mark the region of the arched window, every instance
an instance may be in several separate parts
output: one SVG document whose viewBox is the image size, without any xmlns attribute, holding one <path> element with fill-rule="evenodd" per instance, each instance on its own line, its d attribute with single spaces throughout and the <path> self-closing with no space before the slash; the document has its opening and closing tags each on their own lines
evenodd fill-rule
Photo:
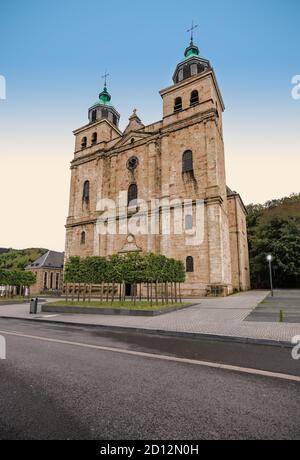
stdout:
<svg viewBox="0 0 300 460">
<path fill-rule="evenodd" d="M 191 94 L 190 100 L 190 104 L 191 106 L 195 105 L 199 103 L 199 94 L 197 90 L 193 90 Z"/>
<path fill-rule="evenodd" d="M 188 150 L 183 153 L 182 162 L 182 169 L 183 173 L 189 172 L 193 171 L 193 154 L 191 150 Z"/>
<path fill-rule="evenodd" d="M 93 122 L 95 122 L 97 117 L 97 111 L 95 110 L 92 111 L 91 120 Z"/>
<path fill-rule="evenodd" d="M 187 273 L 191 273 L 194 272 L 194 261 L 193 257 L 189 256 L 186 259 L 186 271 Z"/>
<path fill-rule="evenodd" d="M 81 243 L 83 245 L 85 244 L 86 238 L 86 234 L 84 230 L 81 234 L 80 244 Z"/>
<path fill-rule="evenodd" d="M 83 149 L 87 147 L 87 137 L 83 137 L 81 143 L 82 150 Z"/>
<path fill-rule="evenodd" d="M 137 204 L 138 194 L 138 189 L 136 184 L 134 183 L 133 183 L 129 186 L 128 191 L 128 206 L 134 206 Z"/>
<path fill-rule="evenodd" d="M 97 142 L 97 133 L 96 132 L 92 134 L 92 141 L 91 139 L 92 144 L 96 144 Z"/>
<path fill-rule="evenodd" d="M 59 273 L 56 273 L 56 277 L 55 288 L 57 291 L 59 288 Z"/>
<path fill-rule="evenodd" d="M 53 272 L 51 272 L 50 277 L 50 289 L 54 288 L 53 287 Z"/>
<path fill-rule="evenodd" d="M 183 80 L 183 69 L 180 69 L 178 73 L 177 79 L 177 83 Z"/>
<path fill-rule="evenodd" d="M 191 69 L 191 75 L 193 76 L 197 74 L 197 64 L 193 63 L 193 65 L 192 63 L 190 67 Z"/>
<path fill-rule="evenodd" d="M 113 123 L 116 127 L 118 122 L 117 120 L 117 117 L 114 113 L 113 115 Z"/>
<path fill-rule="evenodd" d="M 83 201 L 87 203 L 88 201 L 89 203 L 90 193 L 90 184 L 88 180 L 84 182 L 83 191 Z"/>
<path fill-rule="evenodd" d="M 193 228 L 193 216 L 190 214 L 189 214 L 185 216 L 185 230 L 192 230 Z"/>
<path fill-rule="evenodd" d="M 182 99 L 181 97 L 177 97 L 174 102 L 174 112 L 177 112 L 182 110 Z"/>
<path fill-rule="evenodd" d="M 48 279 L 48 275 L 46 271 L 44 274 L 44 289 L 47 289 Z"/>
</svg>

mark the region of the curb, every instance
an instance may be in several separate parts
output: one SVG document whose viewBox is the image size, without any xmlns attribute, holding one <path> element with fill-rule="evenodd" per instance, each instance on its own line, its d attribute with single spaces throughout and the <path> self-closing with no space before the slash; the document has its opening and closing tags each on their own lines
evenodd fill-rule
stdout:
<svg viewBox="0 0 300 460">
<path fill-rule="evenodd" d="M 164 309 L 152 310 L 132 310 L 124 308 L 122 309 L 113 308 L 109 308 L 109 306 L 101 308 L 93 307 L 84 307 L 68 305 L 61 305 L 57 306 L 50 302 L 49 303 L 45 303 L 41 306 L 42 312 L 46 312 L 63 314 L 67 313 L 74 314 L 86 314 L 101 315 L 124 316 L 153 317 L 162 315 L 181 310 L 192 307 L 198 304 L 185 304 L 178 306 L 171 306 Z"/>
<path fill-rule="evenodd" d="M 18 305 L 25 304 L 23 303 L 28 304 L 30 303 L 30 300 L 26 300 L 28 299 L 24 300 L 13 300 L 1 301 L 0 303 L 0 307 L 3 306 Z"/>
<path fill-rule="evenodd" d="M 291 342 L 268 339 L 260 339 L 248 337 L 232 336 L 220 335 L 214 334 L 185 332 L 153 329 L 147 329 L 141 328 L 120 326 L 102 325 L 86 323 L 68 322 L 56 320 L 46 320 L 38 318 L 22 318 L 16 317 L 0 316 L 0 319 L 18 320 L 36 322 L 47 324 L 69 325 L 72 327 L 85 327 L 102 329 L 108 331 L 110 330 L 120 332 L 131 332 L 152 335 L 159 335 L 167 337 L 178 337 L 192 339 L 199 339 L 224 342 L 231 342 L 245 344 L 264 345 L 288 348 L 293 348 L 294 346 Z"/>
</svg>

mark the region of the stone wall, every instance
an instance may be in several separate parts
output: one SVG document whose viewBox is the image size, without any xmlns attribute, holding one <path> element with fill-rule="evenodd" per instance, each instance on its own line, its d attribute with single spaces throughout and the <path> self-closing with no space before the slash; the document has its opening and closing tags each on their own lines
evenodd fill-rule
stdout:
<svg viewBox="0 0 300 460">
<path fill-rule="evenodd" d="M 229 223 L 230 239 L 232 276 L 233 288 L 238 291 L 241 290 L 246 290 L 250 289 L 250 282 L 249 259 L 247 235 L 246 216 L 246 211 L 239 195 L 235 193 L 228 196 Z"/>
<path fill-rule="evenodd" d="M 50 289 L 51 273 L 52 275 L 52 289 L 56 291 L 56 276 L 58 276 L 58 290 L 62 289 L 63 283 L 63 269 L 47 268 L 30 268 L 30 271 L 36 275 L 36 283 L 30 287 L 30 291 L 31 295 L 37 295 L 44 291 L 45 283 L 45 272 L 47 275 L 47 288 Z"/>
</svg>

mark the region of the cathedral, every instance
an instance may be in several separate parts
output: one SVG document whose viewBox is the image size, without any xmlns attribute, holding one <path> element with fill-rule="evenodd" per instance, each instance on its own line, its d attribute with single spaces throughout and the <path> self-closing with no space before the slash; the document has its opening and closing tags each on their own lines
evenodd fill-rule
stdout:
<svg viewBox="0 0 300 460">
<path fill-rule="evenodd" d="M 145 126 L 134 109 L 124 132 L 119 127 L 120 115 L 112 103 L 106 81 L 99 98 L 88 110 L 88 123 L 74 131 L 75 141 L 75 151 L 71 166 L 71 177 L 69 211 L 66 226 L 65 260 L 74 255 L 82 256 L 122 254 L 135 251 L 159 253 L 182 261 L 186 268 L 186 279 L 182 291 L 184 296 L 195 297 L 212 295 L 223 296 L 250 288 L 246 217 L 246 210 L 240 195 L 229 188 L 226 183 L 222 118 L 224 104 L 214 71 L 209 60 L 202 58 L 191 36 L 191 42 L 185 50 L 183 58 L 174 71 L 172 85 L 160 91 L 163 109 L 162 119 L 149 125 Z M 110 203 L 116 203 L 115 219 L 121 227 L 140 212 L 140 202 L 178 203 L 170 207 L 171 218 L 184 205 L 179 203 L 189 202 L 189 211 L 182 214 L 182 232 L 175 231 L 175 224 L 171 225 L 169 233 L 162 231 L 163 205 L 159 205 L 155 212 L 158 231 L 134 232 L 130 230 L 110 232 L 99 231 L 100 222 L 108 225 L 109 219 L 99 203 L 106 199 Z M 195 207 L 202 202 L 201 223 L 202 231 L 201 238 L 192 244 L 188 243 L 186 235 L 196 226 Z M 119 212 L 120 205 L 118 199 L 120 192 L 127 195 L 126 211 Z"/>
</svg>

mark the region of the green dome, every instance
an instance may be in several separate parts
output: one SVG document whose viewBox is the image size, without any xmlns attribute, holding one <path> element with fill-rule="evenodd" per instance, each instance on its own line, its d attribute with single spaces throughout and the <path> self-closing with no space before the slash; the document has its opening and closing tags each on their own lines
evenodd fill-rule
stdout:
<svg viewBox="0 0 300 460">
<path fill-rule="evenodd" d="M 185 55 L 185 58 L 196 57 L 194 56 L 199 56 L 199 48 L 197 46 L 193 44 L 193 41 L 191 41 L 190 46 L 186 48 L 184 55 Z"/>
<path fill-rule="evenodd" d="M 105 105 L 109 105 L 110 99 L 111 101 L 111 96 L 108 92 L 106 86 L 105 86 L 103 91 L 99 94 L 99 99 L 100 103 Z"/>
</svg>

